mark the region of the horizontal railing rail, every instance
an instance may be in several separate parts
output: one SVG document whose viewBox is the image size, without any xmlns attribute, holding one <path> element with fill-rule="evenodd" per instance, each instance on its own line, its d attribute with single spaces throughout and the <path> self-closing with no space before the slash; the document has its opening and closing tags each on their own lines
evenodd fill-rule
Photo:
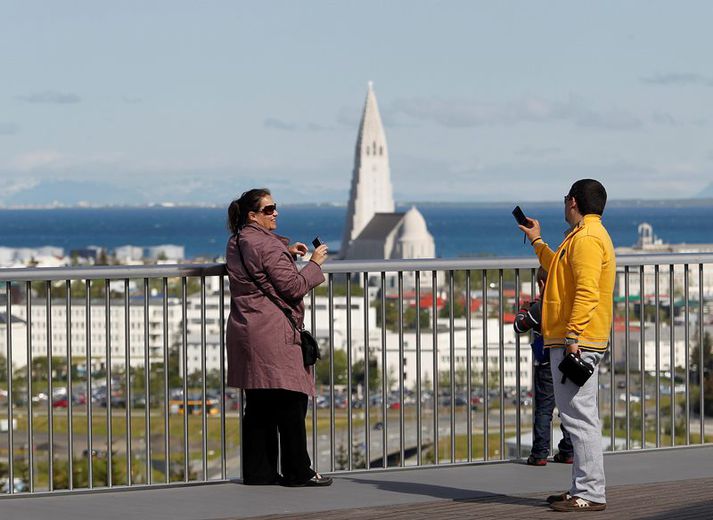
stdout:
<svg viewBox="0 0 713 520">
<path fill-rule="evenodd" d="M 128 266 L 104 266 L 36 268 L 0 268 L 0 281 L 47 281 L 108 279 L 113 280 L 148 277 L 153 278 L 195 276 L 216 276 L 227 274 L 225 263 L 207 263 L 205 264 L 171 264 Z M 497 269 L 519 269 L 536 268 L 539 264 L 535 257 L 494 257 L 490 258 L 422 259 L 396 260 L 330 260 L 322 266 L 325 273 L 349 273 L 374 272 L 468 270 Z M 617 255 L 617 266 L 661 265 L 708 264 L 713 263 L 713 253 L 659 253 Z"/>
<path fill-rule="evenodd" d="M 229 310 L 225 263 L 202 264 L 0 269 L 0 317 L 0 411 L 0 493 L 40 493 L 220 481 L 241 475 L 242 394 L 225 387 L 225 325 Z M 329 472 L 515 460 L 525 457 L 531 445 L 534 369 L 527 338 L 515 335 L 511 322 L 522 301 L 535 298 L 536 257 L 411 260 L 329 261 L 322 267 L 328 281 L 305 297 L 306 322 L 323 346 L 324 357 L 314 372 L 318 391 L 308 411 L 309 448 L 316 470 Z M 705 388 L 713 374 L 708 344 L 713 327 L 713 253 L 619 255 L 610 350 L 600 368 L 600 413 L 603 419 L 603 438 L 608 450 L 643 450 L 712 442 L 704 420 L 713 398 Z"/>
</svg>

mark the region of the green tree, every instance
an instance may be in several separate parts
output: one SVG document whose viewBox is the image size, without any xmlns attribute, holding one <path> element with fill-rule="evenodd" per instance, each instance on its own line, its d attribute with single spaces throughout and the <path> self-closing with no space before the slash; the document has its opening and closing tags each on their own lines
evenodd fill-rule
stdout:
<svg viewBox="0 0 713 520">
<path fill-rule="evenodd" d="M 396 331 L 398 328 L 398 309 L 397 302 L 392 299 L 387 299 L 385 302 L 385 310 L 384 310 L 386 325 L 385 325 L 388 330 Z M 384 326 L 382 318 L 382 302 L 380 298 L 377 298 L 372 305 L 376 310 L 376 318 L 377 326 L 380 327 Z"/>
<path fill-rule="evenodd" d="M 338 385 L 343 385 L 347 384 L 347 369 L 348 365 L 347 360 L 347 353 L 343 350 L 334 350 L 334 377 L 333 384 Z M 325 385 L 330 385 L 330 357 L 328 353 L 316 363 L 316 378 L 318 383 Z"/>
<path fill-rule="evenodd" d="M 704 393 L 703 414 L 707 416 L 713 415 L 713 343 L 710 333 L 705 332 L 702 343 L 699 338 L 696 346 L 692 349 L 691 358 L 691 368 L 696 374 L 696 380 L 698 383 L 698 387 L 693 393 L 692 406 L 694 413 L 701 414 L 700 393 L 702 388 Z M 703 366 L 700 365 L 701 347 L 703 352 Z"/>
<path fill-rule="evenodd" d="M 466 308 L 464 298 L 456 296 L 453 304 L 453 308 L 454 318 L 460 318 L 465 317 L 466 313 Z M 447 301 L 445 305 L 438 315 L 442 318 L 446 318 L 450 317 L 450 312 L 451 302 Z"/>
<path fill-rule="evenodd" d="M 412 330 L 416 329 L 416 321 L 418 316 L 419 324 L 422 330 L 428 329 L 430 326 L 430 315 L 428 310 L 422 309 L 417 312 L 416 307 L 409 307 L 404 312 L 404 328 Z"/>
<path fill-rule="evenodd" d="M 369 356 L 369 376 L 368 387 L 369 391 L 377 390 L 380 386 L 380 371 L 378 367 L 377 358 Z M 360 384 L 364 387 L 365 381 L 364 359 L 356 361 L 352 366 L 352 377 L 355 384 Z"/>
</svg>

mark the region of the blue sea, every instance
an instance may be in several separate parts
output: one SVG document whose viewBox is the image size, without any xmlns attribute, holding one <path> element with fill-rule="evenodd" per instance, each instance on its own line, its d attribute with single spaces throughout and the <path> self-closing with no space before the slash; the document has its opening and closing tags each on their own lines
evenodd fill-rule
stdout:
<svg viewBox="0 0 713 520">
<path fill-rule="evenodd" d="M 188 258 L 212 259 L 223 255 L 228 234 L 225 223 L 226 211 L 222 208 L 190 207 L 6 209 L 0 211 L 0 247 L 36 247 L 50 245 L 64 248 L 65 253 L 91 245 L 102 246 L 110 249 L 127 244 L 142 246 L 169 244 L 184 245 Z M 433 204 L 423 203 L 418 205 L 436 242 L 437 256 L 444 258 L 479 256 L 529 256 L 532 250 L 523 243 L 522 233 L 517 230 L 511 212 L 513 204 Z M 605 213 L 604 221 L 616 246 L 630 246 L 637 241 L 637 225 L 643 221 L 652 224 L 656 235 L 669 243 L 712 243 L 713 201 L 611 202 Z M 280 207 L 278 233 L 309 244 L 316 234 L 327 242 L 333 251 L 339 249 L 345 218 L 346 207 L 294 205 Z M 566 227 L 561 203 L 544 204 L 522 203 L 522 207 L 527 215 L 540 220 L 545 239 L 554 245 L 559 242 Z M 398 211 L 406 211 L 410 206 L 402 206 Z"/>
</svg>

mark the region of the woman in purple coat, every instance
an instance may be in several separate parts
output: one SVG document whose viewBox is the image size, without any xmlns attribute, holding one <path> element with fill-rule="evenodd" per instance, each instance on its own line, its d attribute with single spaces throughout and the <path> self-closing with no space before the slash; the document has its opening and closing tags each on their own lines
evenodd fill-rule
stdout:
<svg viewBox="0 0 713 520">
<path fill-rule="evenodd" d="M 298 242 L 289 246 L 289 240 L 274 233 L 277 226 L 277 206 L 268 189 L 252 189 L 230 203 L 227 220 L 232 234 L 228 242 L 226 255 L 231 297 L 231 307 L 226 336 L 228 359 L 228 385 L 245 390 L 246 401 L 242 435 L 243 482 L 250 485 L 325 486 L 331 484 L 332 478 L 318 475 L 312 468 L 306 445 L 305 420 L 309 396 L 316 395 L 311 368 L 303 365 L 299 333 L 285 314 L 290 314 L 294 323 L 302 325 L 304 317 L 303 296 L 325 280 L 320 267 L 327 258 L 327 248 L 324 244 L 316 248 L 306 266 L 298 272 L 294 259 L 308 252 L 306 245 Z M 281 476 L 278 472 L 278 443 L 279 447 Z"/>
</svg>

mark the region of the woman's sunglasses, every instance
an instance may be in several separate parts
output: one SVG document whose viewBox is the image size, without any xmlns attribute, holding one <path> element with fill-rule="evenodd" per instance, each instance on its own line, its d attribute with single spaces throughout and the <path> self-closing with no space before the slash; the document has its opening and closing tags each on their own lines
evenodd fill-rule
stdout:
<svg viewBox="0 0 713 520">
<path fill-rule="evenodd" d="M 277 204 L 272 204 L 266 206 L 259 210 L 258 211 L 268 216 L 273 215 L 274 213 L 277 209 Z"/>
</svg>

